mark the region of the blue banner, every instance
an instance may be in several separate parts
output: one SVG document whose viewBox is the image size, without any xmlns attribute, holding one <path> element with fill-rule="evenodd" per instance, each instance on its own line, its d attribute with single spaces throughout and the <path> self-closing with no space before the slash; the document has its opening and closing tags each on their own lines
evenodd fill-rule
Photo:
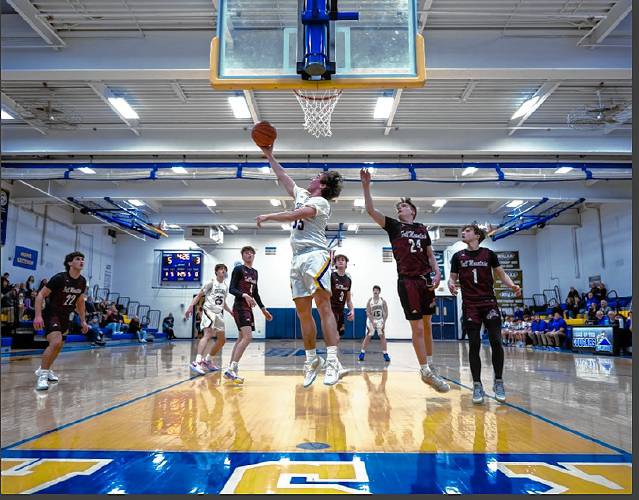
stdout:
<svg viewBox="0 0 639 500">
<path fill-rule="evenodd" d="M 15 249 L 15 254 L 13 262 L 13 266 L 33 270 L 35 270 L 37 266 L 38 252 L 35 250 L 24 247 L 16 246 Z"/>
<path fill-rule="evenodd" d="M 8 215 L 9 200 L 10 194 L 7 190 L 3 189 L 2 188 L 0 201 L 1 209 L 1 243 L 4 247 L 6 240 L 6 234 Z"/>
</svg>

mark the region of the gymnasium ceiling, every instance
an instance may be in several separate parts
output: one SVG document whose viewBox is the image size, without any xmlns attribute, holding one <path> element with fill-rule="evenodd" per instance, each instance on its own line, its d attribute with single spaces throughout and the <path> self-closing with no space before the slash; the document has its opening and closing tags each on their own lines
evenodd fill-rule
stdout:
<svg viewBox="0 0 639 500">
<path fill-rule="evenodd" d="M 2 120 L 2 152 L 5 160 L 46 160 L 100 161 L 135 157 L 137 161 L 260 161 L 248 132 L 256 119 L 269 120 L 280 130 L 276 151 L 285 161 L 392 161 L 406 155 L 417 161 L 493 161 L 497 159 L 630 161 L 632 119 L 593 131 L 576 130 L 567 126 L 566 115 L 580 106 L 596 106 L 598 90 L 605 104 L 631 106 L 631 1 L 579 0 L 419 0 L 419 25 L 426 39 L 427 84 L 422 88 L 404 90 L 391 121 L 372 118 L 378 91 L 345 91 L 333 116 L 333 138 L 317 140 L 301 130 L 303 115 L 291 92 L 252 91 L 255 113 L 251 119 L 235 119 L 226 99 L 234 93 L 213 91 L 208 84 L 208 49 L 216 24 L 216 0 L 136 0 L 118 1 L 86 0 L 2 1 L 2 102 L 18 113 L 15 120 Z M 252 181 L 186 181 L 82 182 L 85 196 L 144 197 L 153 218 L 181 223 L 191 217 L 193 223 L 207 220 L 212 214 L 199 200 L 208 194 L 220 199 L 215 221 L 249 223 L 253 213 L 272 210 L 269 200 L 282 192 L 270 181 L 256 198 Z M 594 203 L 631 200 L 627 181 L 574 181 L 555 185 L 527 183 L 444 184 L 390 183 L 376 187 L 381 202 L 389 204 L 399 191 L 417 197 L 426 214 L 435 198 L 448 198 L 449 204 L 429 215 L 444 223 L 466 220 L 479 211 L 484 218 L 501 218 L 502 205 L 511 198 L 538 199 L 541 191 L 557 199 L 576 199 L 582 195 Z M 101 86 L 126 96 L 141 118 L 134 126 L 123 122 L 98 94 Z M 541 106 L 524 122 L 515 126 L 509 117 L 543 85 L 557 83 Z M 359 192 L 358 183 L 349 183 L 336 207 L 344 221 L 364 221 L 352 205 Z M 32 181 L 33 186 L 60 196 L 77 189 L 77 181 Z M 44 202 L 45 194 L 16 183 L 14 200 L 27 204 Z M 249 3 L 273 13 L 274 0 L 256 0 Z M 57 120 L 45 119 L 51 108 Z"/>
</svg>

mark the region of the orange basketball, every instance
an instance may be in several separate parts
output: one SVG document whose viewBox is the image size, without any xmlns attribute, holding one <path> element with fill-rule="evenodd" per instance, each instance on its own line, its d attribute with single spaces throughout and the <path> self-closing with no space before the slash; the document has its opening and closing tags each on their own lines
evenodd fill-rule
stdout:
<svg viewBox="0 0 639 500">
<path fill-rule="evenodd" d="M 267 121 L 261 121 L 254 126 L 251 133 L 251 137 L 256 144 L 261 147 L 269 147 L 273 145 L 277 137 L 277 133 L 275 128 Z"/>
</svg>

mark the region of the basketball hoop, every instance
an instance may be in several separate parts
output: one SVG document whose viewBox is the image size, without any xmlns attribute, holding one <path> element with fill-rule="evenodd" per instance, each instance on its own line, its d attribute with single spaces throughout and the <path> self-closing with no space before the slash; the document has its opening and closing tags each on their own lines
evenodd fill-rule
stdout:
<svg viewBox="0 0 639 500">
<path fill-rule="evenodd" d="M 297 99 L 304 113 L 304 129 L 317 138 L 332 136 L 331 125 L 331 117 L 337 103 L 342 93 L 342 89 L 326 89 L 321 91 L 301 90 L 294 90 Z"/>
</svg>

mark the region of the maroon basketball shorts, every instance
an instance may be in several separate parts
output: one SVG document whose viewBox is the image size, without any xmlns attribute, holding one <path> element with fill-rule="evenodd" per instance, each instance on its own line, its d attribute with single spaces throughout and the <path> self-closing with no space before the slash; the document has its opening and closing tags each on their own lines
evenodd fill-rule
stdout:
<svg viewBox="0 0 639 500">
<path fill-rule="evenodd" d="M 254 316 L 252 309 L 248 308 L 233 308 L 233 316 L 238 329 L 245 327 L 251 327 L 252 331 L 256 330 L 255 329 L 255 325 Z"/>
<path fill-rule="evenodd" d="M 398 292 L 404 313 L 407 320 L 419 320 L 424 316 L 428 316 L 433 314 L 435 310 L 435 295 L 434 290 L 429 289 L 426 279 L 421 277 L 399 277 L 398 282 Z"/>
</svg>

